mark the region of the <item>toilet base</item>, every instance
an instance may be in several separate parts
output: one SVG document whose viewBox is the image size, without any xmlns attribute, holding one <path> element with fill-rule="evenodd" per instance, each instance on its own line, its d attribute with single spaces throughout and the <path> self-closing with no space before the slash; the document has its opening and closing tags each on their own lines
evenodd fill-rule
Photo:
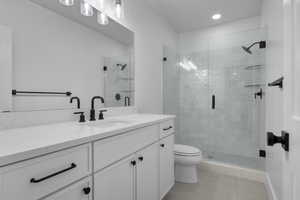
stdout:
<svg viewBox="0 0 300 200">
<path fill-rule="evenodd" d="M 196 165 L 185 165 L 175 164 L 175 180 L 176 182 L 187 183 L 196 183 L 198 182 L 198 178 L 197 167 Z"/>
</svg>

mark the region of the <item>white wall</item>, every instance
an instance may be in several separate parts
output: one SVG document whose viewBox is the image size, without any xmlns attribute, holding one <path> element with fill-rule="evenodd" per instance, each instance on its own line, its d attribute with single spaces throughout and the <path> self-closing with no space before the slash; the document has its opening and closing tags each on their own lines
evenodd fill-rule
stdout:
<svg viewBox="0 0 300 200">
<path fill-rule="evenodd" d="M 12 72 L 12 32 L 10 28 L 4 26 L 0 26 L 0 78 L 1 82 L 0 87 L 0 112 L 3 111 L 10 111 L 11 109 L 12 102 L 11 101 L 11 96 L 12 76 L 11 78 Z"/>
<path fill-rule="evenodd" d="M 265 26 L 267 28 L 268 46 L 266 54 L 266 76 L 267 82 L 271 82 L 277 79 L 282 76 L 283 70 L 283 0 L 264 0 L 263 4 L 262 15 L 262 26 Z M 281 90 L 275 87 L 276 88 L 268 88 L 266 91 L 266 131 L 271 131 L 278 135 L 279 135 L 283 127 L 283 94 Z M 282 168 L 283 160 L 282 160 L 284 152 L 280 145 L 276 145 L 272 147 L 267 147 L 266 169 L 271 181 L 273 189 L 278 199 L 278 200 L 282 199 Z"/>
<path fill-rule="evenodd" d="M 203 50 L 207 50 L 208 46 L 208 41 L 212 39 L 213 38 L 217 38 L 221 40 L 221 38 L 228 36 L 230 34 L 238 33 L 239 32 L 246 31 L 259 28 L 260 26 L 260 17 L 252 17 L 254 18 L 250 18 L 241 20 L 216 26 L 191 32 L 182 33 L 180 34 L 179 45 L 178 50 L 179 48 L 180 53 L 186 53 L 195 52 Z"/>
</svg>

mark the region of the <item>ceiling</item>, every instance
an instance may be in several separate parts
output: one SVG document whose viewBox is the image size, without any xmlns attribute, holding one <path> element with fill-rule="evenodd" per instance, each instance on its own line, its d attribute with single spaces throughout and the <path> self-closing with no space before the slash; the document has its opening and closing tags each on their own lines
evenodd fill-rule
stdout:
<svg viewBox="0 0 300 200">
<path fill-rule="evenodd" d="M 262 4 L 262 0 L 145 0 L 157 13 L 166 18 L 167 21 L 173 26 L 176 31 L 181 32 L 187 32 L 222 23 L 229 22 L 245 18 L 252 17 L 260 15 L 261 8 Z M 212 15 L 216 13 L 221 13 L 223 17 L 219 20 L 215 21 L 211 19 Z"/>
</svg>

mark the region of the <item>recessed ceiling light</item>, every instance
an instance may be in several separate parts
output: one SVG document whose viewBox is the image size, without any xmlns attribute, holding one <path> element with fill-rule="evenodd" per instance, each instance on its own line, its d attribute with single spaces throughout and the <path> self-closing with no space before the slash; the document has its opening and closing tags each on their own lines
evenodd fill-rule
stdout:
<svg viewBox="0 0 300 200">
<path fill-rule="evenodd" d="M 222 18 L 222 15 L 220 14 L 214 14 L 212 17 L 213 20 L 218 20 Z"/>
<path fill-rule="evenodd" d="M 63 5 L 68 6 L 70 6 L 74 5 L 74 0 L 59 0 L 59 2 Z"/>
</svg>

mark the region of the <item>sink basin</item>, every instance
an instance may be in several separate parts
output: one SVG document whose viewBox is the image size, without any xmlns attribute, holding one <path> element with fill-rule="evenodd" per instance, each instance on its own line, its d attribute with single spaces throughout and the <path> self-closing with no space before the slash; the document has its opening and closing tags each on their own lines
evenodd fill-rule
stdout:
<svg viewBox="0 0 300 200">
<path fill-rule="evenodd" d="M 127 125 L 133 122 L 129 121 L 123 120 L 104 120 L 100 121 L 100 120 L 98 121 L 90 122 L 89 121 L 88 126 L 95 127 L 103 128 L 107 128 L 115 126 L 120 126 Z"/>
</svg>

